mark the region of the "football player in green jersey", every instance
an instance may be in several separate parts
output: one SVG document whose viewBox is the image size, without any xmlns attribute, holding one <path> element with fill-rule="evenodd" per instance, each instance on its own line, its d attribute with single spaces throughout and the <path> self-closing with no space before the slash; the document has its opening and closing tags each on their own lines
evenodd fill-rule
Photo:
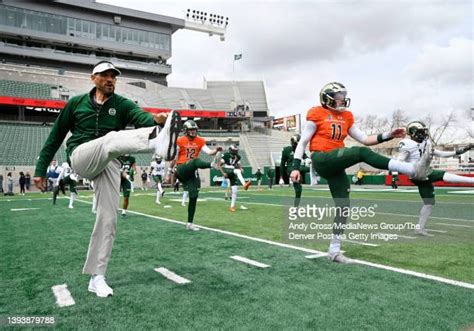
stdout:
<svg viewBox="0 0 474 331">
<path fill-rule="evenodd" d="M 229 180 L 231 189 L 231 203 L 229 211 L 234 212 L 237 210 L 235 208 L 237 196 L 237 181 L 238 179 L 246 191 L 249 187 L 251 185 L 251 181 L 245 181 L 242 175 L 241 158 L 239 154 L 239 149 L 237 145 L 233 144 L 229 148 L 228 152 L 224 153 L 219 164 L 220 169 L 226 179 L 227 178 Z M 240 209 L 246 209 L 243 205 Z"/>
<path fill-rule="evenodd" d="M 289 178 L 290 174 L 293 169 L 293 163 L 294 153 L 299 142 L 301 137 L 299 134 L 295 134 L 295 135 L 291 137 L 291 145 L 283 148 L 280 166 L 280 175 Z M 304 182 L 305 174 L 310 171 L 309 167 L 305 166 L 301 166 L 300 169 L 301 177 L 299 182 L 293 182 L 293 185 L 295 193 L 294 203 L 294 207 L 298 207 L 299 205 L 302 193 L 302 182 Z M 306 152 L 303 155 L 303 160 L 307 159 Z"/>
<path fill-rule="evenodd" d="M 120 184 L 123 192 L 123 202 L 122 217 L 126 217 L 128 208 L 130 195 L 133 190 L 133 181 L 134 177 L 133 176 L 136 171 L 136 159 L 132 156 L 128 154 L 124 154 L 126 155 L 121 155 L 118 159 L 121 164 L 121 180 Z"/>
</svg>

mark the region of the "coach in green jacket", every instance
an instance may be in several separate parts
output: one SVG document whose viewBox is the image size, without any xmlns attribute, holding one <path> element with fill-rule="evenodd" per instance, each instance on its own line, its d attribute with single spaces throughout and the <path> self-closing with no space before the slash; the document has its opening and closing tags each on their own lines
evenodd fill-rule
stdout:
<svg viewBox="0 0 474 331">
<path fill-rule="evenodd" d="M 74 171 L 81 176 L 94 181 L 95 194 L 97 199 L 97 213 L 95 225 L 91 237 L 83 273 L 92 275 L 88 289 L 100 297 L 113 296 L 113 291 L 107 284 L 104 278 L 114 242 L 120 193 L 120 163 L 116 158 L 122 154 L 152 151 L 168 160 L 174 158 L 176 151 L 176 141 L 180 127 L 180 118 L 176 111 L 169 114 L 154 114 L 146 113 L 132 101 L 114 93 L 117 77 L 121 73 L 110 61 L 101 61 L 95 65 L 92 71 L 91 79 L 95 86 L 89 93 L 76 96 L 70 99 L 58 117 L 40 153 L 36 166 L 34 181 L 38 188 L 43 189 L 46 181 L 46 169 L 68 133 L 72 133 L 67 142 L 67 156 Z M 140 129 L 124 130 L 129 123 Z"/>
</svg>

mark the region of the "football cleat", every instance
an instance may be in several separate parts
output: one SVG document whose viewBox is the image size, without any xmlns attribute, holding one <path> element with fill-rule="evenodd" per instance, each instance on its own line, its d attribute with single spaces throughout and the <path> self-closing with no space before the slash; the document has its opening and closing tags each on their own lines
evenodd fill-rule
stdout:
<svg viewBox="0 0 474 331">
<path fill-rule="evenodd" d="M 199 231 L 200 229 L 192 223 L 188 222 L 186 225 L 186 230 L 195 231 Z"/>
<path fill-rule="evenodd" d="M 349 264 L 353 262 L 348 258 L 344 256 L 341 252 L 336 252 L 338 253 L 333 253 L 328 255 L 328 259 L 332 261 L 333 262 L 335 262 L 343 264 Z"/>
<path fill-rule="evenodd" d="M 229 207 L 229 211 L 231 212 L 235 212 L 236 210 L 236 208 L 234 207 Z"/>
</svg>

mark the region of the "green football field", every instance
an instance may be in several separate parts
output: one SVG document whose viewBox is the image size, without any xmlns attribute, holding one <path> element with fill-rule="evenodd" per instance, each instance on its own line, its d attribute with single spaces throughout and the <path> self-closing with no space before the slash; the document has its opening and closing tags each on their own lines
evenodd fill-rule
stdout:
<svg viewBox="0 0 474 331">
<path fill-rule="evenodd" d="M 433 237 L 414 236 L 410 224 L 416 223 L 421 202 L 417 192 L 411 188 L 394 191 L 384 188 L 353 188 L 351 207 L 373 208 L 374 216 L 351 220 L 351 224 L 372 224 L 378 226 L 376 230 L 357 229 L 344 232 L 356 236 L 343 243 L 343 251 L 357 263 L 344 265 L 329 262 L 323 253 L 327 250 L 328 241 L 296 238 L 295 234 L 330 233 L 326 230 L 308 232 L 289 229 L 288 215 L 293 189 L 277 187 L 273 190 L 239 192 L 237 212 L 230 213 L 221 188 L 208 188 L 201 193 L 194 222 L 203 230 L 193 233 L 184 229 L 187 212 L 181 205 L 181 195 L 166 194 L 161 205 L 155 205 L 153 192 L 136 191 L 131 197 L 128 217 L 118 219 L 117 235 L 107 274 L 108 284 L 115 289 L 113 298 L 99 298 L 87 291 L 88 277 L 81 272 L 95 218 L 91 211 L 91 193 L 81 192 L 74 209 L 67 209 L 68 199 L 60 199 L 54 207 L 49 195 L 37 194 L 0 198 L 0 227 L 1 267 L 0 316 L 3 324 L 8 316 L 54 316 L 57 329 L 105 329 L 109 330 L 152 329 L 326 329 L 334 330 L 367 329 L 459 330 L 474 327 L 474 193 L 472 189 L 446 188 L 437 190 L 437 201 L 427 227 Z M 329 208 L 333 203 L 325 186 L 304 187 L 302 206 L 310 205 Z M 65 284 L 76 302 L 71 307 L 57 307 L 51 286 Z M 179 285 L 156 272 L 154 268 L 165 268 L 191 282 Z M 265 269 L 238 261 L 231 256 L 243 257 L 264 264 Z M 312 223 L 332 224 L 332 217 L 325 217 Z M 392 235 L 390 241 L 377 239 L 379 234 Z M 374 234 L 375 238 L 360 239 Z M 239 210 L 241 204 L 249 209 Z"/>
</svg>

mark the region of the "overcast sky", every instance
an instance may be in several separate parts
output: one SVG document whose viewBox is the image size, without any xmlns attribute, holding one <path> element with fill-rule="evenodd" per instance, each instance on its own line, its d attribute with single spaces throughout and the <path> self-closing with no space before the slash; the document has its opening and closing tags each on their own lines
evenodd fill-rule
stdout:
<svg viewBox="0 0 474 331">
<path fill-rule="evenodd" d="M 347 86 L 352 101 L 351 108 L 356 115 L 377 114 L 388 114 L 397 109 L 402 109 L 413 118 L 427 113 L 443 114 L 453 110 L 461 112 L 474 106 L 473 61 L 473 6 L 471 0 L 427 1 L 420 0 L 364 1 L 321 0 L 307 1 L 191 1 L 99 0 L 102 2 L 183 19 L 187 8 L 228 16 L 230 21 L 225 42 L 202 33 L 182 29 L 172 36 L 172 57 L 169 63 L 173 65 L 173 73 L 168 76 L 169 85 L 175 87 L 203 87 L 203 80 L 264 80 L 271 114 L 277 117 L 306 112 L 310 107 L 319 103 L 319 91 L 326 82 L 339 81 Z M 235 62 L 235 72 L 233 75 L 233 55 L 242 53 L 243 59 Z"/>
</svg>

